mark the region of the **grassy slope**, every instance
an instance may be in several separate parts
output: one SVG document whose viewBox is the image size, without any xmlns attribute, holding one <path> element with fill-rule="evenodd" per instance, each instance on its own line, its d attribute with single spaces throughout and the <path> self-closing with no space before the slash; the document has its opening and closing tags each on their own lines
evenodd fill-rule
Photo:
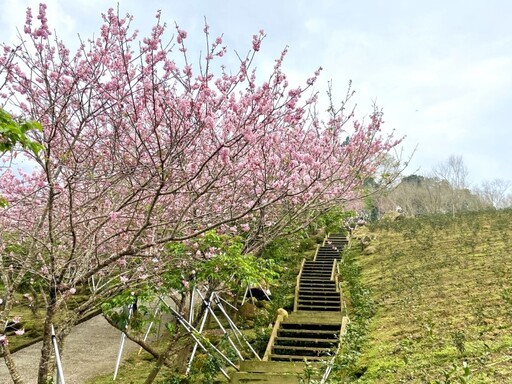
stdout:
<svg viewBox="0 0 512 384">
<path fill-rule="evenodd" d="M 368 338 L 359 361 L 358 371 L 363 373 L 358 382 L 365 383 L 459 383 L 464 374 L 463 362 L 467 362 L 471 376 L 470 383 L 511 383 L 512 376 L 512 211 L 466 214 L 454 219 L 444 216 L 410 219 L 380 225 L 375 230 L 376 238 L 372 243 L 376 252 L 358 258 L 363 284 L 371 289 L 377 310 L 369 329 Z"/>
</svg>

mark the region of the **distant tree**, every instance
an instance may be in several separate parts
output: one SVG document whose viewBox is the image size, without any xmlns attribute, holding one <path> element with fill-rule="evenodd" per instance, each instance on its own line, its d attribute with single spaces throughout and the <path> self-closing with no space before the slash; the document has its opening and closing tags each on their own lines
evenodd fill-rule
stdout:
<svg viewBox="0 0 512 384">
<path fill-rule="evenodd" d="M 433 167 L 432 172 L 432 176 L 446 181 L 450 183 L 454 190 L 462 190 L 468 187 L 468 182 L 467 178 L 469 173 L 467 167 L 464 162 L 462 156 L 458 155 L 450 155 L 446 161 L 440 163 Z"/>
<path fill-rule="evenodd" d="M 504 209 L 505 208 L 512 208 L 512 192 L 507 194 L 503 202 Z"/>
<path fill-rule="evenodd" d="M 466 211 L 473 211 L 481 209 L 486 206 L 479 197 L 468 189 L 457 190 L 446 180 L 442 180 L 435 177 L 427 177 L 415 175 L 411 175 L 403 178 L 400 184 L 392 191 L 387 196 L 387 206 L 391 208 L 400 206 L 406 214 L 415 216 L 419 215 L 443 213 L 454 213 Z M 453 196 L 457 196 L 457 201 L 455 205 Z"/>
<path fill-rule="evenodd" d="M 495 179 L 491 181 L 484 181 L 481 186 L 482 187 L 477 188 L 476 193 L 488 204 L 496 208 L 504 208 L 510 206 L 509 199 L 510 193 L 510 189 L 512 186 L 512 182 L 507 180 L 499 179 Z"/>
<path fill-rule="evenodd" d="M 387 200 L 386 197 L 396 186 L 398 180 L 407 164 L 402 160 L 401 155 L 395 156 L 386 153 L 382 158 L 378 166 L 372 175 L 365 180 L 362 186 L 363 201 L 363 205 L 362 209 L 371 221 L 377 220 L 383 212 L 396 209 L 394 207 L 390 207 L 386 204 Z"/>
<path fill-rule="evenodd" d="M 402 178 L 401 182 L 404 183 L 416 184 L 417 185 L 421 184 L 425 179 L 425 177 L 418 175 L 413 174 L 413 175 L 406 176 Z"/>
<path fill-rule="evenodd" d="M 463 198 L 464 192 L 468 187 L 468 170 L 463 161 L 462 156 L 450 155 L 446 161 L 438 164 L 432 170 L 432 176 L 449 183 L 451 187 L 450 202 L 452 215 L 454 216 L 457 211 L 463 210 L 466 203 Z"/>
</svg>

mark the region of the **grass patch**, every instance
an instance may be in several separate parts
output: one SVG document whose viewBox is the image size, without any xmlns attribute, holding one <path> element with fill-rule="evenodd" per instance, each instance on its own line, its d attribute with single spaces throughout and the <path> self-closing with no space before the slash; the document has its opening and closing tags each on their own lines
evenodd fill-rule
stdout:
<svg viewBox="0 0 512 384">
<path fill-rule="evenodd" d="M 512 255 L 510 251 L 512 236 L 512 210 L 464 214 L 455 218 L 447 216 L 436 216 L 381 223 L 371 229 L 376 238 L 371 245 L 375 247 L 374 254 L 352 256 L 360 271 L 358 284 L 371 292 L 370 298 L 375 308 L 375 312 L 366 331 L 354 372 L 342 380 L 364 383 L 457 383 L 470 378 L 472 383 L 508 383 L 512 374 L 512 278 Z"/>
<path fill-rule="evenodd" d="M 152 356 L 146 353 L 139 354 L 135 352 L 125 359 L 119 369 L 116 379 L 117 382 L 129 384 L 134 384 L 143 383 L 152 367 Z M 113 373 L 102 375 L 90 380 L 87 381 L 83 384 L 111 384 L 113 381 Z"/>
<path fill-rule="evenodd" d="M 6 334 L 8 338 L 11 354 L 23 348 L 42 340 L 45 312 L 43 308 L 31 308 L 24 294 L 16 292 L 15 297 L 16 303 L 11 310 L 9 317 L 10 321 L 6 330 Z M 81 303 L 87 300 L 88 296 L 76 294 L 67 302 L 68 310 L 71 311 Z M 21 335 L 16 335 L 13 329 L 23 329 L 25 332 Z M 12 319 L 18 319 L 20 323 L 12 324 Z M 88 319 L 87 315 L 84 319 Z"/>
</svg>

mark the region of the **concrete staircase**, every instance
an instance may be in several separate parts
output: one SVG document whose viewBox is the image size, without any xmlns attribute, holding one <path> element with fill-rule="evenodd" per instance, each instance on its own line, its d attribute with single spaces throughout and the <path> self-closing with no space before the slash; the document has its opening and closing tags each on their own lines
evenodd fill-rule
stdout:
<svg viewBox="0 0 512 384">
<path fill-rule="evenodd" d="M 335 355 L 339 346 L 339 341 L 344 333 L 348 318 L 343 315 L 344 306 L 342 296 L 338 282 L 337 264 L 341 259 L 341 252 L 347 243 L 346 237 L 340 234 L 334 234 L 327 237 L 317 251 L 313 260 L 309 261 L 304 260 L 297 281 L 294 311 L 287 316 L 279 315 L 276 321 L 263 361 L 245 361 L 241 363 L 240 370 L 232 375 L 231 383 L 274 383 L 278 384 L 299 383 L 300 376 L 304 374 L 305 362 L 311 363 L 310 367 L 323 367 L 322 362 L 331 358 Z"/>
<path fill-rule="evenodd" d="M 335 279 L 336 275 L 336 262 L 339 262 L 341 258 L 340 252 L 343 248 L 343 243 L 344 239 L 339 236 L 329 236 L 324 242 L 324 244 L 318 248 L 313 261 L 304 261 L 299 275 L 298 288 L 296 295 L 296 302 L 295 311 L 341 311 L 341 303 L 339 290 L 337 288 Z"/>
</svg>

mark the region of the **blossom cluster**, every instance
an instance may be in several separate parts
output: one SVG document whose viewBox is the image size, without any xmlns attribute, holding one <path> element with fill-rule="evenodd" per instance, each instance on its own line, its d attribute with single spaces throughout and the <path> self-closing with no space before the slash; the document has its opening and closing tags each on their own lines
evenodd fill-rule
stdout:
<svg viewBox="0 0 512 384">
<path fill-rule="evenodd" d="M 32 12 L 28 11 L 24 30 L 26 43 L 14 51 L 5 46 L 0 60 L 6 73 L 3 93 L 16 96 L 2 99 L 3 105 L 41 123 L 44 131 L 33 135 L 43 146 L 42 155 L 33 158 L 34 171 L 28 174 L 7 172 L 0 176 L 0 194 L 9 201 L 9 207 L 0 213 L 0 230 L 29 245 L 24 266 L 36 276 L 53 282 L 57 276 L 68 295 L 73 293 L 76 285 L 93 277 L 117 273 L 120 283 L 145 280 L 163 271 L 166 260 L 154 257 L 167 242 L 192 239 L 213 228 L 256 241 L 278 233 L 288 222 L 305 220 L 307 210 L 322 209 L 354 199 L 366 176 L 373 173 L 383 156 L 400 141 L 382 133 L 382 113 L 376 109 L 367 123 L 355 121 L 350 126 L 352 116 L 333 112 L 326 117 L 316 114 L 318 97 L 313 88 L 320 74 L 320 68 L 300 87 L 292 87 L 283 69 L 287 48 L 276 61 L 271 76 L 261 81 L 252 65 L 265 40 L 264 30 L 253 36 L 250 53 L 239 59 L 239 67 L 228 71 L 221 62 L 228 52 L 221 35 L 210 42 L 210 28 L 205 24 L 207 51 L 200 65 L 189 59 L 186 44 L 191 35 L 177 25 L 173 34 L 162 21 L 159 13 L 149 36 L 139 39 L 138 32 L 131 30 L 132 16 L 119 17 L 112 9 L 103 15 L 104 24 L 97 38 L 82 43 L 74 54 L 57 38 L 52 40 L 46 17 L 46 6 L 39 6 L 38 27 L 33 26 Z"/>
</svg>

